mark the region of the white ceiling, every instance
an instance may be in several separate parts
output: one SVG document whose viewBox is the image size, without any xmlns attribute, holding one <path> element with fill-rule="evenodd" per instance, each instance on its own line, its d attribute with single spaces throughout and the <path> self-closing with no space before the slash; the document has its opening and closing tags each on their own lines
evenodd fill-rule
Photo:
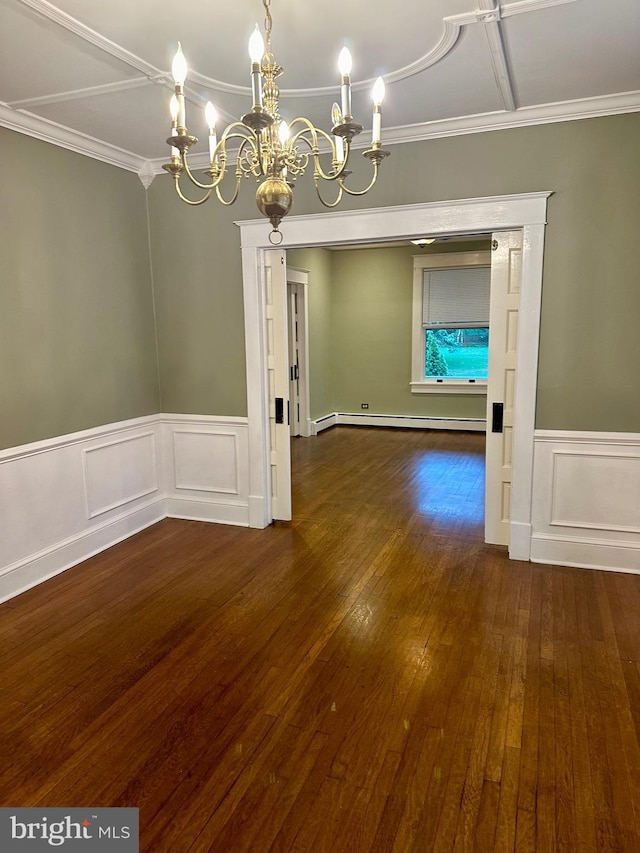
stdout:
<svg viewBox="0 0 640 853">
<path fill-rule="evenodd" d="M 392 143 L 484 130 L 640 110 L 640 0 L 517 0 L 499 4 L 494 0 L 401 0 L 397 3 L 291 0 L 271 0 L 273 49 L 285 72 L 281 79 L 280 113 L 286 118 L 304 115 L 328 130 L 331 104 L 339 98 L 337 56 L 344 43 L 353 51 L 353 110 L 356 120 L 370 127 L 370 86 L 375 76 L 383 75 L 388 87 L 383 109 L 383 142 Z M 201 106 L 210 98 L 227 121 L 241 117 L 250 108 L 248 38 L 256 22 L 264 23 L 262 0 L 237 0 L 228 3 L 194 0 L 187 4 L 166 0 L 58 0 L 55 6 L 45 0 L 0 0 L 0 28 L 4 36 L 0 60 L 0 124 L 135 171 L 157 172 L 167 159 L 168 103 L 172 88 L 170 65 L 179 38 L 189 64 L 187 116 L 190 133 L 206 138 Z"/>
</svg>

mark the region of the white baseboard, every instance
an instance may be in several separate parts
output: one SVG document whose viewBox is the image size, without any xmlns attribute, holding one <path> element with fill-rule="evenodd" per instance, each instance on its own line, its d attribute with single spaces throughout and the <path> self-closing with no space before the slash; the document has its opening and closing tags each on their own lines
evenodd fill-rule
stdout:
<svg viewBox="0 0 640 853">
<path fill-rule="evenodd" d="M 468 431 L 486 431 L 486 419 L 449 418 L 403 415 L 393 415 L 365 413 L 335 413 L 335 424 L 343 425 L 379 426 L 401 428 L 434 429 Z"/>
<path fill-rule="evenodd" d="M 532 529 L 531 524 L 511 521 L 510 526 L 509 555 L 511 560 L 528 561 L 531 559 L 531 541 Z"/>
<path fill-rule="evenodd" d="M 45 581 L 165 518 L 164 501 L 156 500 L 146 506 L 128 513 L 117 519 L 56 544 L 13 565 L 6 566 L 0 570 L 0 603 L 9 599 Z"/>
<path fill-rule="evenodd" d="M 167 517 L 242 526 L 249 526 L 249 510 L 247 504 L 240 503 L 236 504 L 231 502 L 219 503 L 212 501 L 204 501 L 192 498 L 167 498 L 165 504 Z"/>
<path fill-rule="evenodd" d="M 534 534 L 531 541 L 531 561 L 540 563 L 636 574 L 640 574 L 640 550 L 637 542 L 621 543 L 583 539 L 573 540 L 569 537 L 554 537 Z"/>
<path fill-rule="evenodd" d="M 0 451 L 0 601 L 4 601 L 86 559 L 167 516 L 248 526 L 250 521 L 248 489 L 248 427 L 246 418 L 160 414 L 107 425 L 19 447 Z"/>
<path fill-rule="evenodd" d="M 627 572 L 640 573 L 640 434 L 555 431 L 540 431 L 535 432 L 531 549 L 531 560 L 537 562 Z"/>
</svg>

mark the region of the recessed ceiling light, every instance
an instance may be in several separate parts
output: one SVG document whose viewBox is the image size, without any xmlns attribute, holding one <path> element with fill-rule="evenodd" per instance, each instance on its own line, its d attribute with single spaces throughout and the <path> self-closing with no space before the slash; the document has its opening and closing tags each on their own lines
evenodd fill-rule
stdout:
<svg viewBox="0 0 640 853">
<path fill-rule="evenodd" d="M 423 246 L 429 245 L 435 242 L 436 238 L 429 238 L 426 237 L 414 240 L 411 240 L 411 243 L 420 247 L 425 247 Z"/>
</svg>

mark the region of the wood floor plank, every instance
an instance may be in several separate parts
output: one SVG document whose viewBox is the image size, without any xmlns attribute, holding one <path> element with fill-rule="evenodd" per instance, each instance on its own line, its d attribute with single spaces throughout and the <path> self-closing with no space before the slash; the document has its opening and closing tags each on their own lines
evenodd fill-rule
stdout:
<svg viewBox="0 0 640 853">
<path fill-rule="evenodd" d="M 142 853 L 392 853 L 459 851 L 538 853 L 640 850 L 640 576 L 510 562 L 504 549 L 482 543 L 484 436 L 454 432 L 337 427 L 311 439 L 293 439 L 293 520 L 258 531 L 169 518 L 0 607 L 0 797 L 7 806 L 135 806 L 140 809 Z"/>
</svg>

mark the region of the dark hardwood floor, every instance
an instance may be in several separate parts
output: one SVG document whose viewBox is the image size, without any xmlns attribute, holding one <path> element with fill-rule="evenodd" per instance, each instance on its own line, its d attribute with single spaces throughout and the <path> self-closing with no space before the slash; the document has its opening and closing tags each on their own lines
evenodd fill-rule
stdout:
<svg viewBox="0 0 640 853">
<path fill-rule="evenodd" d="M 0 607 L 0 804 L 4 806 L 136 806 L 140 808 L 141 850 L 151 853 L 294 851 L 427 853 L 431 851 L 640 851 L 640 576 L 508 562 L 504 549 L 483 545 L 484 436 L 476 434 L 342 428 L 293 442 L 294 521 L 261 531 L 174 520 L 166 520 Z"/>
</svg>

